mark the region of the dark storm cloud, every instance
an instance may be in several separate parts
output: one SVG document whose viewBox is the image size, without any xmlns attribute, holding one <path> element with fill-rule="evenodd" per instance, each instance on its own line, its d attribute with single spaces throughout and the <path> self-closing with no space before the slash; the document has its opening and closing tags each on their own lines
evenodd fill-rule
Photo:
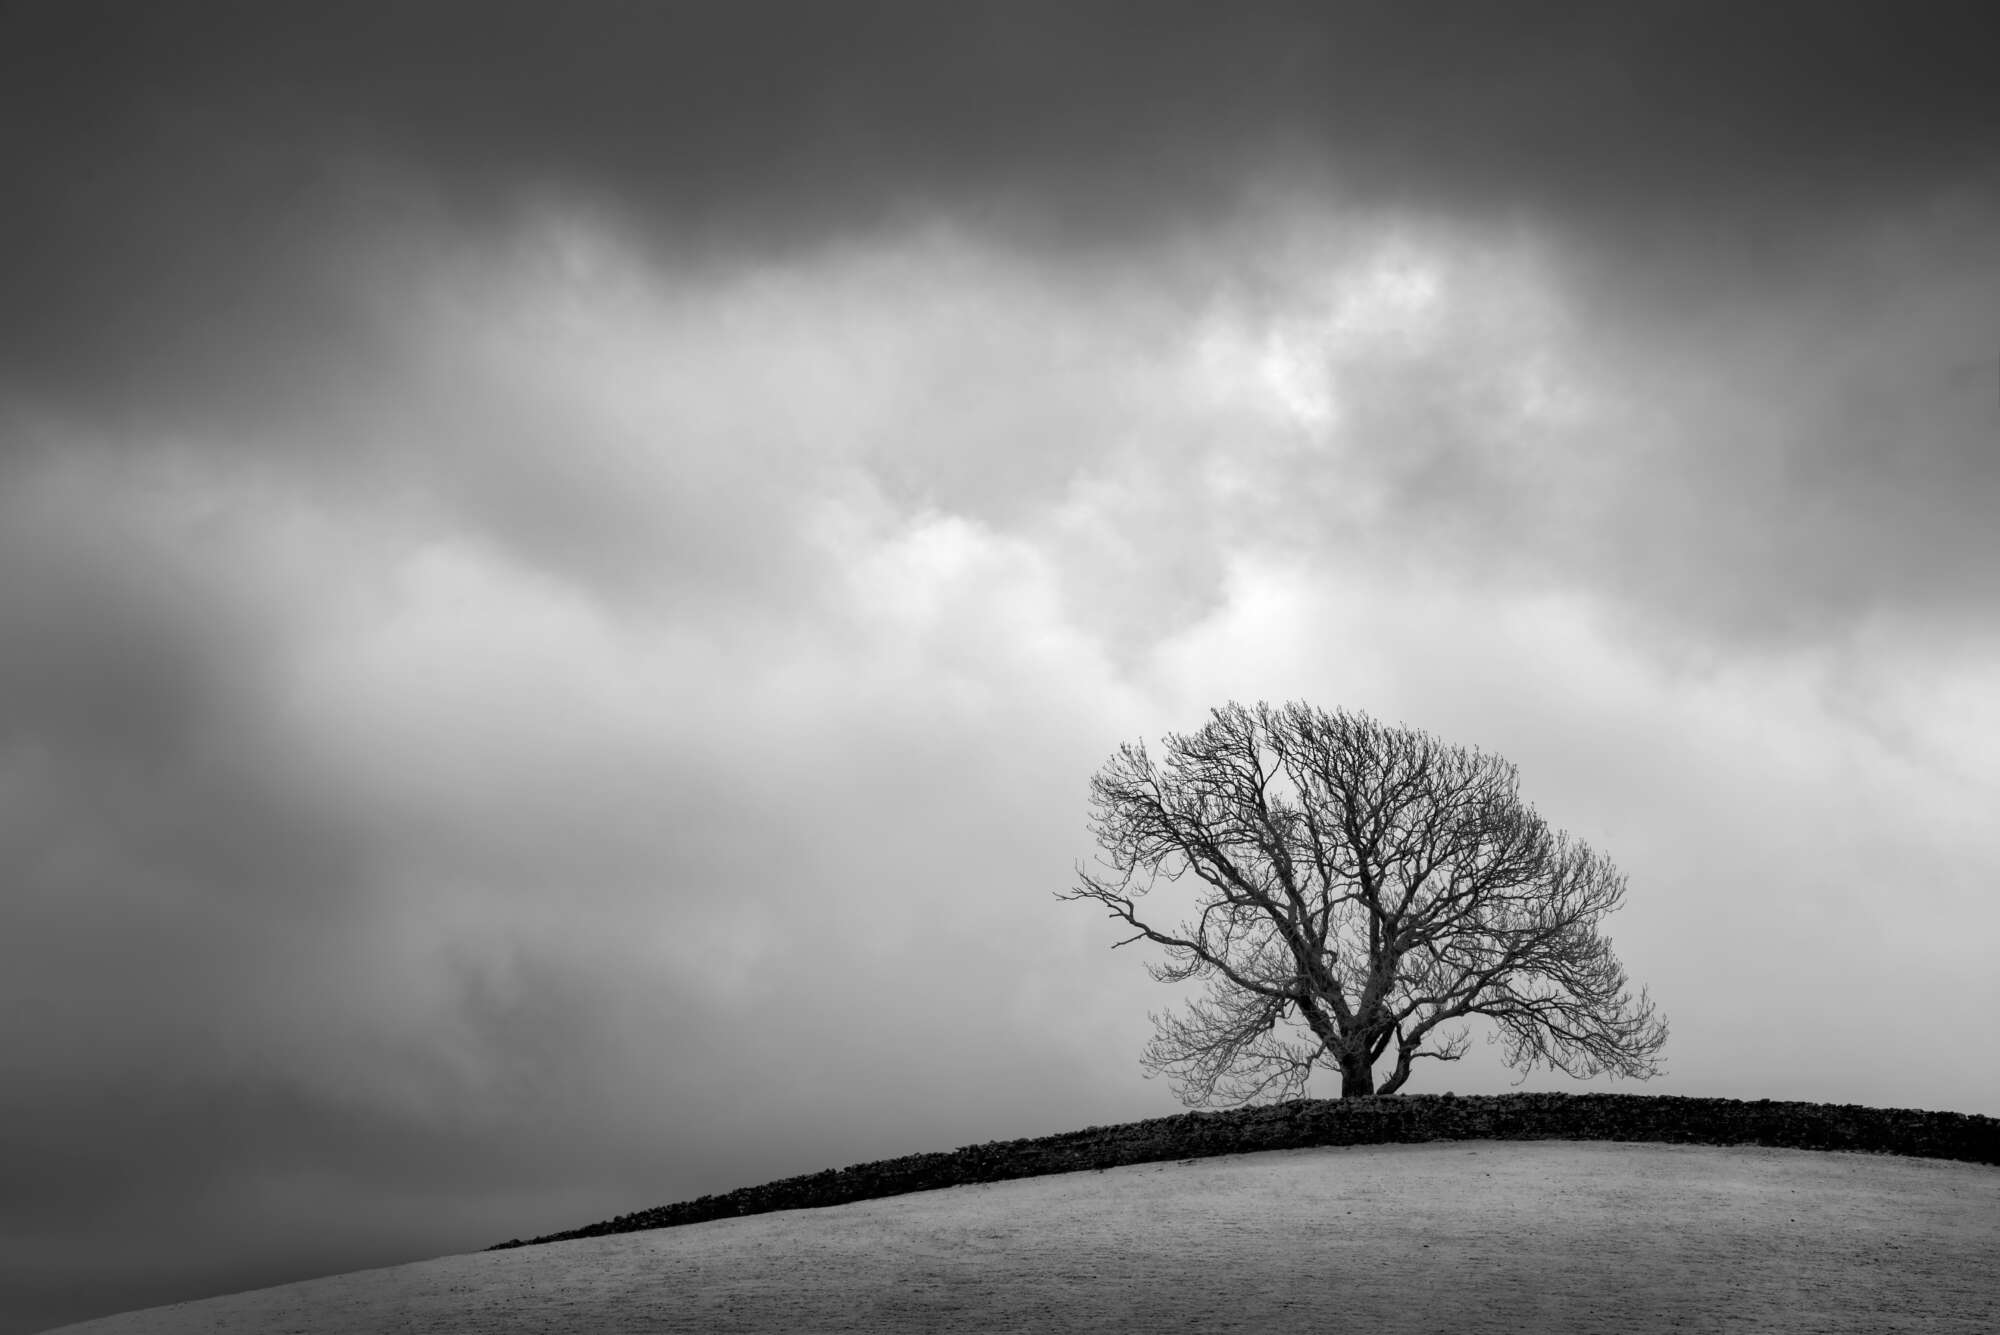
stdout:
<svg viewBox="0 0 2000 1335">
<path fill-rule="evenodd" d="M 1 230 L 9 378 L 188 392 L 319 373 L 332 386 L 355 357 L 303 242 L 372 208 L 356 163 L 397 162 L 438 186 L 440 206 L 464 223 L 497 216 L 537 190 L 596 194 L 651 218 L 671 244 L 718 248 L 810 242 L 914 212 L 953 211 L 1061 244 L 1121 245 L 1227 214 L 1248 182 L 1305 178 L 1365 201 L 1461 213 L 1517 212 L 1608 237 L 1619 264 L 1646 267 L 1660 247 L 1761 245 L 1781 265 L 1799 230 L 1968 178 L 1992 185 L 2000 95 L 1978 69 L 1978 6 L 1463 5 L 1410 14 L 1391 5 L 353 6 L 21 4 L 8 9 L 1 134 L 14 195 Z M 275 331 L 295 354 L 277 361 L 266 343 Z"/>
<path fill-rule="evenodd" d="M 462 180 L 507 186 L 517 177 L 593 176 L 688 216 L 802 204 L 805 218 L 768 217 L 780 231 L 898 203 L 897 191 L 1023 189 L 1063 197 L 1052 209 L 1131 199 L 1126 224 L 1164 202 L 1185 210 L 1191 180 L 1229 182 L 1260 136 L 1307 139 L 1373 194 L 1385 183 L 1446 195 L 1532 203 L 1545 194 L 1612 200 L 1632 212 L 1826 201 L 1993 161 L 1988 131 L 2000 100 L 1979 73 L 1978 6 L 1624 5 L 1437 6 L 1418 23 L 1395 5 L 813 5 L 708 6 L 435 4 L 385 7 L 189 6 L 167 12 L 94 5 L 16 6 L 10 71 L 36 115 L 18 133 L 56 150 L 110 147 L 115 158 L 141 154 L 176 130 L 236 131 L 204 166 L 282 182 L 297 159 L 344 145 L 406 151 Z M 277 141 L 291 148 L 260 164 L 246 146 Z"/>
<path fill-rule="evenodd" d="M 1922 602 L 1977 582 L 1991 552 L 1977 517 L 1990 498 L 1997 330 L 1983 294 L 2000 282 L 1989 239 L 2000 208 L 2000 90 L 1981 74 L 1978 6 L 1461 5 L 1411 15 L 1393 5 L 122 6 L 40 4 L 9 10 L 0 141 L 15 195 L 0 223 L 0 392 L 42 412 L 205 435 L 211 445 L 295 455 L 321 474 L 402 477 L 401 441 L 416 432 L 491 440 L 480 469 L 456 471 L 454 501 L 528 549 L 612 583 L 747 530 L 616 513 L 616 495 L 559 463 L 571 405 L 456 395 L 396 325 L 409 314 L 356 292 L 356 258 L 389 255 L 413 274 L 455 249 L 504 246 L 521 219 L 552 199 L 605 210 L 637 245 L 677 271 L 722 271 L 935 217 L 954 219 L 1087 282 L 1122 265 L 1199 292 L 1248 279 L 1227 229 L 1270 192 L 1296 191 L 1344 211 L 1528 230 L 1563 253 L 1560 273 L 1598 345 L 1619 348 L 1625 390 L 1686 412 L 1686 441 L 1609 529 L 1649 536 L 1608 563 L 1598 551 L 1540 554 L 1702 619 L 1715 572 L 1664 554 L 1697 526 L 1750 577 L 1720 627 L 1825 626 L 1884 599 Z M 1407 481 L 1412 522 L 1468 534 L 1515 518 L 1468 481 L 1485 473 L 1434 365 L 1373 384 L 1380 459 Z M 975 471 L 968 449 L 928 455 L 910 492 Z M 1798 419 L 1759 433 L 1743 429 L 1772 393 L 1793 399 Z M 1970 293 L 1969 307 L 1898 301 L 1926 288 Z M 978 504 L 1004 508 L 1013 481 L 971 488 Z M 1436 435 L 1429 470 L 1392 459 Z M 1209 256 L 1190 267 L 1164 257 L 1189 238 Z M 1533 560 L 1539 540 L 1519 527 L 1500 536 Z"/>
</svg>

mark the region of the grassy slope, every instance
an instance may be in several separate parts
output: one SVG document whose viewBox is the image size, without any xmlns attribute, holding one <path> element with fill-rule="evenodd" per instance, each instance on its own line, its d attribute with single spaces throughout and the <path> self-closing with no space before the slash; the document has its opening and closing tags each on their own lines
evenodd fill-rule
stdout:
<svg viewBox="0 0 2000 1335">
<path fill-rule="evenodd" d="M 818 1208 L 954 1186 L 1150 1162 L 1303 1147 L 1476 1139 L 1621 1141 L 1846 1150 L 2000 1164 L 2000 1120 L 1975 1115 L 1839 1105 L 1633 1095 L 1536 1093 L 1492 1096 L 1400 1096 L 1345 1100 L 1311 1100 L 1178 1116 L 856 1165 L 659 1207 L 530 1240 L 511 1239 L 492 1250 L 803 1208 Z"/>
</svg>

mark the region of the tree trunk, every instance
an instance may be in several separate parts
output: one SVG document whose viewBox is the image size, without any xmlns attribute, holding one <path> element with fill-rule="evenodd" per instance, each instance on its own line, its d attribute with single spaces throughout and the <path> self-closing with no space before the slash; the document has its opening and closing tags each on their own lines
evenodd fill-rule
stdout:
<svg viewBox="0 0 2000 1335">
<path fill-rule="evenodd" d="M 1409 1078 L 1416 1049 L 1407 1045 L 1399 1049 L 1397 1062 L 1389 1078 L 1384 1084 L 1380 1092 L 1386 1095 L 1396 1093 Z"/>
<path fill-rule="evenodd" d="M 1341 1060 L 1341 1098 L 1347 1098 L 1374 1095 L 1375 1089 L 1372 1064 L 1364 1057 Z"/>
</svg>

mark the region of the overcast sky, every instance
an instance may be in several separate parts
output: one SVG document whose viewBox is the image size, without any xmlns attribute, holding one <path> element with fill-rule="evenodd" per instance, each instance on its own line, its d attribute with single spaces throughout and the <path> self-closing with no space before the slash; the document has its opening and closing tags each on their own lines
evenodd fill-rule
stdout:
<svg viewBox="0 0 2000 1335">
<path fill-rule="evenodd" d="M 0 10 L 0 1331 L 476 1247 L 802 1171 L 1178 1111 L 1137 1059 L 1165 990 L 1088 907 L 1054 900 L 1089 854 L 1087 780 L 1119 743 L 1194 728 L 1227 699 L 1356 708 L 1510 758 L 1538 809 L 1618 862 L 1631 891 L 1607 930 L 1673 1025 L 1662 1079 L 1606 1089 L 2000 1112 L 2000 984 L 2000 97 L 1973 7 L 1478 5 L 1197 5 L 615 6 L 119 6 L 50 1 Z M 1479 1043 L 1459 1067 L 1422 1066 L 1410 1092 L 1504 1092 L 1514 1077 Z"/>
</svg>

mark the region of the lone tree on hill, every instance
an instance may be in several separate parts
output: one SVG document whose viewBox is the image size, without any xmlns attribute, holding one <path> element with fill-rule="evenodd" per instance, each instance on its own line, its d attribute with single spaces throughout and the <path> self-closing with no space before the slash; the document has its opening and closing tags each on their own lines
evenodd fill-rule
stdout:
<svg viewBox="0 0 2000 1335">
<path fill-rule="evenodd" d="M 1157 1030 L 1142 1059 L 1150 1073 L 1166 1073 L 1187 1105 L 1301 1096 L 1314 1066 L 1340 1072 L 1342 1097 L 1396 1093 L 1420 1058 L 1457 1061 L 1469 1047 L 1468 1017 L 1492 1020 L 1508 1065 L 1525 1072 L 1540 1064 L 1578 1078 L 1607 1072 L 1649 1079 L 1668 1031 L 1643 990 L 1637 999 L 1598 922 L 1622 902 L 1626 883 L 1607 858 L 1550 827 L 1518 797 L 1516 769 L 1505 760 L 1351 712 L 1228 703 L 1196 733 L 1168 735 L 1162 764 L 1141 743 L 1124 745 L 1092 779 L 1092 827 L 1107 875 L 1078 867 L 1079 884 L 1058 899 L 1095 901 L 1135 933 L 1114 945 L 1148 940 L 1165 948 L 1166 962 L 1147 966 L 1160 982 L 1206 981 L 1208 993 L 1180 1014 L 1152 1015 Z M 1191 871 L 1198 880 L 1192 916 L 1168 931 L 1141 917 L 1147 894 Z M 1388 1055 L 1395 1066 L 1378 1090 L 1374 1069 Z"/>
</svg>

